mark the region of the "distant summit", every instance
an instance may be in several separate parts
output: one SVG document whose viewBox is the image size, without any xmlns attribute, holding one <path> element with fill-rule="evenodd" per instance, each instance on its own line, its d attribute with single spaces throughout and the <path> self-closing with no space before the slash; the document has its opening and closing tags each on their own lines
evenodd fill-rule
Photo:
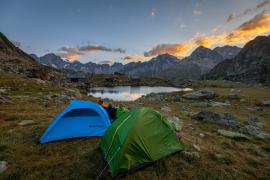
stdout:
<svg viewBox="0 0 270 180">
<path fill-rule="evenodd" d="M 241 50 L 242 49 L 236 46 L 232 46 L 226 45 L 227 46 L 220 47 L 216 47 L 214 50 L 220 54 L 224 59 L 231 59 L 235 57 Z"/>
<path fill-rule="evenodd" d="M 201 46 L 200 46 L 194 50 L 190 56 L 184 59 L 184 60 L 189 61 L 189 62 L 197 65 L 200 67 L 202 75 L 204 73 L 205 73 L 209 72 L 215 65 L 224 60 L 224 59 L 219 53 L 214 50 L 212 50 L 208 48 Z"/>
</svg>

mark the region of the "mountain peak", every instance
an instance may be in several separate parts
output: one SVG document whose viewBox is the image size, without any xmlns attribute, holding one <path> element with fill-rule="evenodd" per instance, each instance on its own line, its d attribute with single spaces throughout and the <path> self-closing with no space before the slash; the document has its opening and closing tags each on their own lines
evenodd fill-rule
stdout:
<svg viewBox="0 0 270 180">
<path fill-rule="evenodd" d="M 231 59 L 235 57 L 241 50 L 242 49 L 236 46 L 224 45 L 226 46 L 218 47 L 214 48 L 213 50 L 217 52 L 225 59 Z"/>
<path fill-rule="evenodd" d="M 213 51 L 212 50 L 203 46 L 200 46 L 196 48 L 192 53 L 193 54 L 199 54 L 209 52 Z"/>
<path fill-rule="evenodd" d="M 254 39 L 246 44 L 238 54 L 238 55 L 231 59 L 223 61 L 213 68 L 205 77 L 209 79 L 225 79 L 235 81 L 239 81 L 249 83 L 270 83 L 270 68 L 269 64 L 270 50 L 270 36 L 259 36 Z"/>
<path fill-rule="evenodd" d="M 157 61 L 181 61 L 176 57 L 167 53 L 165 54 L 161 54 L 157 56 L 151 60 L 149 61 L 154 61 L 152 60 Z"/>
<path fill-rule="evenodd" d="M 195 60 L 198 59 L 210 58 L 213 59 L 220 59 L 222 58 L 221 55 L 220 55 L 215 51 L 210 49 L 203 46 L 200 46 L 198 47 L 194 50 L 190 56 L 190 58 Z"/>
</svg>

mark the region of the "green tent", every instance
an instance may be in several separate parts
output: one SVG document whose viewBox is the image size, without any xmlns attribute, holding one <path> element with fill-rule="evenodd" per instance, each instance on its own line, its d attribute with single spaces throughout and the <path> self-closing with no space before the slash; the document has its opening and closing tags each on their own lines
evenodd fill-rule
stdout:
<svg viewBox="0 0 270 180">
<path fill-rule="evenodd" d="M 182 144 L 176 136 L 174 130 L 166 120 L 157 112 L 151 109 L 147 108 L 140 108 L 131 110 L 120 117 L 108 128 L 105 134 L 102 139 L 100 146 L 103 154 L 109 166 L 112 176 L 114 176 L 125 173 L 140 166 L 159 160 L 163 157 L 178 151 L 182 149 Z"/>
</svg>

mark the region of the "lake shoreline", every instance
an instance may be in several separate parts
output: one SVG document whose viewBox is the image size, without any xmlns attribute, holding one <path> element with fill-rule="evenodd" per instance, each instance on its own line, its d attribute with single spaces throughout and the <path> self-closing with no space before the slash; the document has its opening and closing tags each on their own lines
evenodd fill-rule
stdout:
<svg viewBox="0 0 270 180">
<path fill-rule="evenodd" d="M 188 88 L 181 88 L 166 86 L 121 86 L 107 87 L 103 86 L 101 87 L 96 87 L 90 88 L 87 94 L 96 98 L 105 99 L 109 99 L 115 101 L 134 101 L 142 97 L 152 93 L 157 94 L 162 93 L 181 92 L 192 91 L 192 89 Z"/>
</svg>

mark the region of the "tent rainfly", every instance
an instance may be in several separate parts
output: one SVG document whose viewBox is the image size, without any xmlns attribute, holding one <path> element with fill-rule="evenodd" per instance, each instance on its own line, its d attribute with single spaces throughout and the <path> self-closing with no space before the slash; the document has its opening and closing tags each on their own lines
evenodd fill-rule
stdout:
<svg viewBox="0 0 270 180">
<path fill-rule="evenodd" d="M 84 101 L 76 100 L 71 101 L 69 106 L 64 109 L 50 124 L 46 130 L 41 137 L 39 141 L 41 144 L 53 141 L 61 140 L 65 139 L 92 136 L 102 136 L 110 125 L 110 120 L 106 111 L 99 105 L 95 103 Z"/>
<path fill-rule="evenodd" d="M 151 109 L 147 108 L 140 108 L 131 110 L 120 117 L 115 121 L 112 124 L 107 130 L 102 139 L 100 146 L 103 155 L 109 166 L 109 168 L 113 177 L 123 174 L 158 160 L 168 155 L 178 151 L 182 150 L 183 146 L 182 144 L 176 136 L 175 132 L 171 125 L 157 112 Z"/>
</svg>

